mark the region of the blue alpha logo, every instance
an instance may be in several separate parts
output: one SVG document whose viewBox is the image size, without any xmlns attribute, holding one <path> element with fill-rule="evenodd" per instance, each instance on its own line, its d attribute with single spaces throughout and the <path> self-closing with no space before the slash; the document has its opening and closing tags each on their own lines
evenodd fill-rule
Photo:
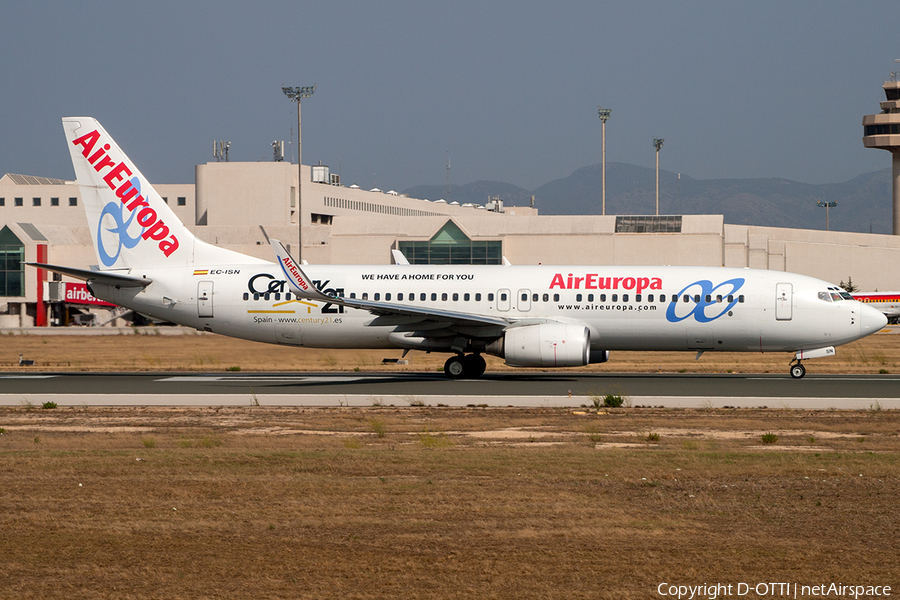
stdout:
<svg viewBox="0 0 900 600">
<path fill-rule="evenodd" d="M 745 283 L 744 278 L 736 278 L 714 285 L 710 280 L 702 280 L 689 284 L 674 297 L 668 307 L 665 318 L 672 323 L 680 322 L 693 316 L 696 321 L 702 323 L 707 323 L 719 318 L 729 311 L 738 303 L 739 299 L 735 294 Z M 689 297 L 687 302 L 682 301 L 684 297 Z"/>
<path fill-rule="evenodd" d="M 123 246 L 128 249 L 134 248 L 141 240 L 141 236 L 146 228 L 141 228 L 137 235 L 133 236 L 129 235 L 128 230 L 135 218 L 138 211 L 132 211 L 129 218 L 125 221 L 123 213 L 124 204 L 114 201 L 106 204 L 102 211 L 98 222 L 97 239 L 97 246 L 99 257 L 104 266 L 109 267 L 113 266 L 119 257 Z M 136 189 L 140 191 L 140 182 L 136 176 L 130 182 Z M 104 219 L 108 215 L 113 222 L 112 226 L 104 227 Z M 107 244 L 115 246 L 115 251 L 111 254 L 107 249 Z"/>
</svg>

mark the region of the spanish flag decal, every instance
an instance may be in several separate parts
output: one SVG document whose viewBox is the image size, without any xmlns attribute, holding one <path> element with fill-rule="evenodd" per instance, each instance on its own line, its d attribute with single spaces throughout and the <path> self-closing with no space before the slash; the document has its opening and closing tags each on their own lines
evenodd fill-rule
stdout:
<svg viewBox="0 0 900 600">
<path fill-rule="evenodd" d="M 206 269 L 196 269 L 198 270 L 194 270 L 193 274 L 194 276 L 201 275 L 208 275 L 210 270 Z"/>
</svg>

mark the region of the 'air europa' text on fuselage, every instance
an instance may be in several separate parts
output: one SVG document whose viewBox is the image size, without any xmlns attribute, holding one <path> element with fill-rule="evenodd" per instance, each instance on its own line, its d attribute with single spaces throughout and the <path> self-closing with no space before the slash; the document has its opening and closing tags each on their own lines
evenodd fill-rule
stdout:
<svg viewBox="0 0 900 600">
<path fill-rule="evenodd" d="M 588 290 L 595 289 L 618 290 L 616 289 L 633 290 L 639 294 L 644 290 L 662 290 L 662 279 L 657 277 L 603 277 L 595 273 L 589 273 L 582 276 L 575 276 L 571 273 L 565 276 L 560 273 L 553 275 L 549 288 L 570 289 L 583 289 Z"/>
<path fill-rule="evenodd" d="M 112 146 L 106 142 L 94 152 L 94 149 L 100 139 L 100 133 L 97 129 L 77 138 L 71 143 L 81 146 L 83 155 L 99 174 L 105 167 L 111 167 L 103 179 L 130 212 L 136 212 L 136 221 L 144 230 L 140 237 L 145 240 L 152 239 L 159 242 L 158 247 L 167 258 L 180 246 L 175 234 L 170 235 L 169 227 L 158 216 L 156 211 L 150 207 L 146 199 L 140 194 L 140 190 L 127 177 L 134 175 L 124 162 L 116 162 L 106 153 Z"/>
</svg>

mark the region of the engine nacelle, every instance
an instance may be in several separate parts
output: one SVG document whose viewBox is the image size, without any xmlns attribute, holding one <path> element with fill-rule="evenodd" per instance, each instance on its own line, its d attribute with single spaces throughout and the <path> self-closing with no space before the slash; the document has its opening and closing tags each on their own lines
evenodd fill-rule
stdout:
<svg viewBox="0 0 900 600">
<path fill-rule="evenodd" d="M 523 367 L 560 367 L 583 366 L 590 362 L 590 331 L 585 325 L 564 323 L 543 323 L 508 329 L 504 334 L 502 349 L 488 347 L 488 351 L 499 350 L 496 354 L 504 358 L 508 365 Z"/>
<path fill-rule="evenodd" d="M 608 350 L 591 350 L 590 353 L 589 360 L 590 364 L 606 363 L 609 359 L 610 353 Z"/>
</svg>

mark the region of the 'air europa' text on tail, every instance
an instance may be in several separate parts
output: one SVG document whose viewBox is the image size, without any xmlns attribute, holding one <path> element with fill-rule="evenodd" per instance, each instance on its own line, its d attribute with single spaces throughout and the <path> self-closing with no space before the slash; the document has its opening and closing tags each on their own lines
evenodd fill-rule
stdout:
<svg viewBox="0 0 900 600">
<path fill-rule="evenodd" d="M 152 239 L 159 242 L 159 249 L 167 258 L 180 246 L 176 236 L 170 233 L 169 227 L 162 220 L 140 192 L 140 184 L 135 179 L 126 179 L 133 174 L 124 162 L 116 162 L 106 153 L 112 146 L 107 142 L 95 150 L 101 136 L 97 129 L 76 139 L 71 143 L 82 147 L 82 154 L 99 174 L 103 169 L 110 168 L 102 178 L 126 207 L 133 214 L 137 211 L 135 217 L 138 224 L 144 229 L 140 237 L 145 240 Z"/>
</svg>

